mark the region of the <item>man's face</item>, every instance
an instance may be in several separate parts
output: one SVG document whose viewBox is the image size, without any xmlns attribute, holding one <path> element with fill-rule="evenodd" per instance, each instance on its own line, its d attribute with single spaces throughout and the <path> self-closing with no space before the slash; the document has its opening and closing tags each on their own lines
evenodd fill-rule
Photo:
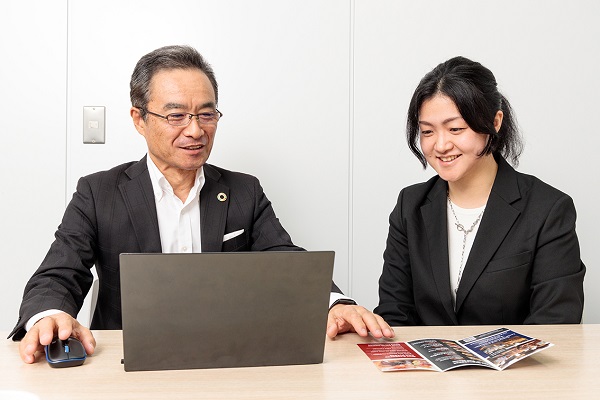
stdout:
<svg viewBox="0 0 600 400">
<path fill-rule="evenodd" d="M 179 174 L 199 169 L 207 160 L 211 151 L 217 127 L 216 122 L 212 124 L 202 124 L 194 117 L 187 126 L 174 126 L 169 124 L 167 120 L 148 113 L 145 120 L 141 118 L 137 108 L 132 108 L 131 113 L 138 132 L 144 136 L 147 142 L 149 155 L 163 174 Z M 150 99 L 145 110 L 165 116 L 175 113 L 187 113 L 196 114 L 204 112 L 214 112 L 216 108 L 216 102 L 214 90 L 207 76 L 198 69 L 173 69 L 160 71 L 154 75 L 150 83 Z"/>
</svg>

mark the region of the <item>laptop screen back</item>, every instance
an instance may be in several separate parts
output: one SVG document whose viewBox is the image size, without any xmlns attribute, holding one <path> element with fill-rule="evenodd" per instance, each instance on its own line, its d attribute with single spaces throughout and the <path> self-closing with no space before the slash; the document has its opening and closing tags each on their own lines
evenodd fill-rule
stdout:
<svg viewBox="0 0 600 400">
<path fill-rule="evenodd" d="M 125 371 L 258 366 L 321 363 L 323 354 L 334 258 L 332 251 L 316 252 L 294 251 L 287 252 L 207 253 L 179 254 L 121 254 L 120 259 L 124 358 Z"/>
</svg>

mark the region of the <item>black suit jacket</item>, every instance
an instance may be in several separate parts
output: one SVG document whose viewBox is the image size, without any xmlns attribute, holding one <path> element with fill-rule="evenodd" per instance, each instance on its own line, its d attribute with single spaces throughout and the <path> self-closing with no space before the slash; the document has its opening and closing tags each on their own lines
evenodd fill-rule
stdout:
<svg viewBox="0 0 600 400">
<path fill-rule="evenodd" d="M 119 266 L 119 254 L 124 253 L 147 253 L 162 252 L 154 195 L 145 157 L 141 161 L 124 164 L 107 171 L 99 172 L 80 179 L 74 196 L 67 208 L 47 256 L 26 286 L 17 324 L 11 334 L 16 341 L 25 334 L 24 325 L 36 313 L 50 309 L 59 309 L 76 316 L 92 283 L 91 267 L 95 265 L 100 282 L 96 308 L 91 325 L 91 329 L 121 329 L 121 308 Z M 200 195 L 201 243 L 203 252 L 303 250 L 295 245 L 276 217 L 270 202 L 263 192 L 258 179 L 250 175 L 229 171 L 207 164 L 204 166 L 205 182 Z M 224 234 L 244 229 L 243 234 L 225 242 Z M 228 198 L 222 202 L 216 197 L 223 192 Z M 340 292 L 338 288 L 332 283 L 332 291 Z"/>
<path fill-rule="evenodd" d="M 380 303 L 374 310 L 392 325 L 529 324 L 577 323 L 581 321 L 583 306 L 583 283 L 585 267 L 580 258 L 579 246 L 575 230 L 576 214 L 572 198 L 532 176 L 516 172 L 502 157 L 496 157 L 498 171 L 472 249 L 466 262 L 457 294 L 456 311 L 454 310 L 450 287 L 447 224 L 447 182 L 437 176 L 424 183 L 408 187 L 401 191 L 397 204 L 390 216 L 390 225 L 379 288 Z"/>
</svg>

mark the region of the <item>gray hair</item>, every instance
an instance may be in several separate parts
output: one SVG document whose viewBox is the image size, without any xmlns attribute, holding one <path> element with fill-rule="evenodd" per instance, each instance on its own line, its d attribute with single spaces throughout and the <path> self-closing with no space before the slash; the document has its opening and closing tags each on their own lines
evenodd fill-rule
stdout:
<svg viewBox="0 0 600 400">
<path fill-rule="evenodd" d="M 132 74 L 130 84 L 130 98 L 133 107 L 143 108 L 142 117 L 146 116 L 146 108 L 149 101 L 150 82 L 154 75 L 161 70 L 178 69 L 197 69 L 203 72 L 208 78 L 212 85 L 214 90 L 216 103 L 218 103 L 218 87 L 212 67 L 204 59 L 193 47 L 184 45 L 173 45 L 159 48 L 143 56 L 137 63 Z"/>
</svg>

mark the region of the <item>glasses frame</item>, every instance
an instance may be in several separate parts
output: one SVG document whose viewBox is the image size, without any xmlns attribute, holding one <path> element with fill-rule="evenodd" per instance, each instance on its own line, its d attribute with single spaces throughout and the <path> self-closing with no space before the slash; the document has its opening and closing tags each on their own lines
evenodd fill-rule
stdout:
<svg viewBox="0 0 600 400">
<path fill-rule="evenodd" d="M 209 114 L 205 112 L 194 114 L 185 112 L 171 113 L 166 115 L 163 115 L 153 112 L 141 107 L 136 107 L 141 111 L 154 116 L 167 120 L 167 123 L 172 126 L 188 126 L 194 117 L 198 123 L 204 125 L 216 125 L 217 123 L 224 114 L 215 108 L 215 114 L 218 115 L 216 121 L 212 122 L 205 122 L 200 120 L 200 116 L 204 114 Z M 188 117 L 185 124 L 175 124 L 168 118 L 174 115 L 181 115 L 179 114 L 187 115 Z"/>
</svg>

